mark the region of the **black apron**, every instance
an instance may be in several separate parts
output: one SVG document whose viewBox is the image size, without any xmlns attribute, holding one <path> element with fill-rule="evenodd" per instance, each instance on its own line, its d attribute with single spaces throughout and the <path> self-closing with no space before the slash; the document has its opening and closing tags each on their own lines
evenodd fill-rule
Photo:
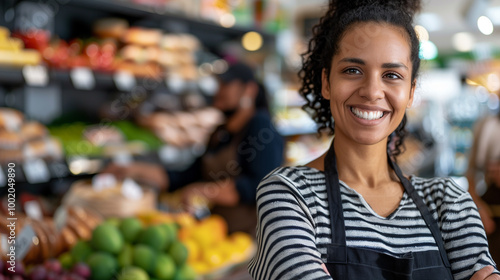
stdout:
<svg viewBox="0 0 500 280">
<path fill-rule="evenodd" d="M 349 247 L 346 246 L 346 235 L 340 189 L 335 155 L 333 143 L 325 159 L 325 174 L 331 225 L 332 243 L 327 246 L 327 259 L 326 266 L 333 279 L 337 280 L 354 279 L 368 279 L 372 280 L 381 279 L 411 279 L 434 280 L 453 279 L 450 266 L 438 225 L 422 199 L 407 178 L 403 176 L 398 166 L 389 159 L 390 164 L 403 184 L 405 190 L 415 203 L 432 234 L 440 251 L 409 252 L 398 257 L 377 252 L 369 249 Z"/>
</svg>

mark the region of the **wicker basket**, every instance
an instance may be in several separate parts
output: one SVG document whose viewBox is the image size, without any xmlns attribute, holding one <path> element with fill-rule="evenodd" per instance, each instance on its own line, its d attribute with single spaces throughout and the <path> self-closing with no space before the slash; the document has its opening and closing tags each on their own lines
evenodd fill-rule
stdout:
<svg viewBox="0 0 500 280">
<path fill-rule="evenodd" d="M 74 183 L 69 191 L 63 199 L 62 204 L 70 206 L 80 206 L 87 207 L 96 211 L 106 218 L 111 217 L 125 217 L 134 216 L 140 212 L 158 209 L 157 208 L 157 194 L 152 189 L 146 188 L 142 188 L 143 192 L 142 198 L 138 199 L 130 199 L 125 197 L 121 192 L 121 185 L 99 191 L 93 190 L 91 180 L 81 180 Z"/>
</svg>

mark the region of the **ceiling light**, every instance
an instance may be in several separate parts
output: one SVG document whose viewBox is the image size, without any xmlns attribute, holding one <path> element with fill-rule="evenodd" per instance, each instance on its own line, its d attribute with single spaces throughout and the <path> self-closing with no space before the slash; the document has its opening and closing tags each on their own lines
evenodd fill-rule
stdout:
<svg viewBox="0 0 500 280">
<path fill-rule="evenodd" d="M 262 37 L 259 33 L 252 31 L 243 35 L 242 42 L 242 44 L 245 49 L 249 51 L 254 51 L 259 50 L 262 46 L 263 42 L 263 38 Z"/>
<path fill-rule="evenodd" d="M 226 13 L 221 16 L 219 21 L 221 25 L 222 26 L 228 28 L 235 26 L 236 20 L 233 14 L 230 13 Z"/>
<path fill-rule="evenodd" d="M 452 43 L 454 47 L 457 51 L 464 52 L 468 52 L 473 50 L 475 46 L 475 40 L 474 36 L 470 33 L 466 32 L 461 32 L 455 34 L 452 39 Z"/>
<path fill-rule="evenodd" d="M 420 45 L 420 57 L 425 60 L 430 60 L 435 59 L 438 55 L 438 50 L 436 46 L 433 42 L 429 41 L 422 41 Z"/>
<path fill-rule="evenodd" d="M 429 34 L 425 27 L 424 27 L 421 25 L 416 25 L 415 28 L 414 28 L 420 41 L 422 42 L 424 41 L 428 41 L 429 39 Z"/>
<path fill-rule="evenodd" d="M 490 35 L 492 34 L 494 29 L 492 21 L 487 17 L 485 16 L 480 16 L 477 21 L 477 25 L 481 33 L 482 33 L 485 35 Z"/>
</svg>

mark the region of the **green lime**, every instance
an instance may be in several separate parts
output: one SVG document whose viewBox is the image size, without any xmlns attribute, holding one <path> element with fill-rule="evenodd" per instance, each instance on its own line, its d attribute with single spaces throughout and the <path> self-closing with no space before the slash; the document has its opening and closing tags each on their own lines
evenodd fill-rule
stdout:
<svg viewBox="0 0 500 280">
<path fill-rule="evenodd" d="M 178 268 L 175 274 L 174 280 L 195 280 L 197 275 L 196 274 L 196 273 L 191 267 L 186 264 L 184 264 Z"/>
<path fill-rule="evenodd" d="M 131 218 L 127 218 L 123 219 L 119 227 L 120 230 L 123 236 L 125 241 L 130 243 L 134 243 L 138 235 L 141 231 L 143 228 L 142 222 L 136 218 L 130 217 Z"/>
<path fill-rule="evenodd" d="M 143 244 L 148 246 L 156 251 L 160 251 L 164 250 L 166 246 L 168 241 L 169 241 L 165 231 L 158 225 L 154 225 L 148 227 L 141 231 L 141 232 L 138 238 L 138 242 L 139 244 Z"/>
<path fill-rule="evenodd" d="M 159 279 L 160 280 L 168 280 L 172 279 L 175 275 L 176 269 L 176 265 L 172 257 L 168 255 L 164 254 L 160 254 L 159 256 L 158 254 L 156 261 L 153 275 Z"/>
<path fill-rule="evenodd" d="M 118 254 L 122 250 L 124 243 L 123 237 L 118 229 L 114 226 L 109 223 L 105 223 L 101 224 L 95 228 L 92 234 L 91 240 L 91 244 L 94 249 L 98 251 L 109 252 L 107 253 Z"/>
<path fill-rule="evenodd" d="M 103 252 L 94 252 L 88 257 L 87 263 L 91 271 L 91 280 L 108 280 L 112 278 L 115 274 L 117 270 L 117 263 L 115 259 L 111 254 Z"/>
<path fill-rule="evenodd" d="M 181 242 L 177 240 L 173 242 L 172 243 L 168 251 L 168 254 L 174 259 L 175 263 L 179 266 L 184 264 L 185 263 L 188 256 L 188 250 L 186 246 Z"/>
<path fill-rule="evenodd" d="M 144 270 L 138 267 L 130 266 L 128 267 L 123 268 L 119 275 L 118 274 L 117 280 L 150 280 L 148 273 Z"/>
<path fill-rule="evenodd" d="M 81 240 L 80 240 L 70 249 L 70 253 L 73 259 L 73 263 L 84 262 L 87 258 L 92 252 L 92 249 L 89 243 L 85 241 Z"/>
<path fill-rule="evenodd" d="M 161 224 L 160 226 L 164 231 L 166 233 L 167 239 L 166 249 L 168 249 L 173 241 L 178 239 L 177 238 L 178 226 L 174 223 L 164 223 L 166 224 Z"/>
<path fill-rule="evenodd" d="M 72 267 L 75 262 L 74 262 L 72 254 L 69 252 L 62 253 L 64 254 L 59 255 L 58 259 L 64 269 L 69 269 Z"/>
<path fill-rule="evenodd" d="M 128 244 L 125 244 L 122 250 L 118 255 L 117 257 L 118 265 L 122 268 L 129 266 L 131 266 L 133 262 L 133 249 L 132 245 Z"/>
<path fill-rule="evenodd" d="M 148 246 L 140 244 L 134 246 L 133 250 L 133 254 L 132 261 L 133 265 L 143 269 L 149 273 L 153 272 L 156 256 L 156 255 L 155 251 Z"/>
<path fill-rule="evenodd" d="M 105 223 L 108 223 L 118 228 L 120 227 L 121 221 L 119 218 L 111 217 L 112 218 L 107 218 L 105 221 Z"/>
</svg>

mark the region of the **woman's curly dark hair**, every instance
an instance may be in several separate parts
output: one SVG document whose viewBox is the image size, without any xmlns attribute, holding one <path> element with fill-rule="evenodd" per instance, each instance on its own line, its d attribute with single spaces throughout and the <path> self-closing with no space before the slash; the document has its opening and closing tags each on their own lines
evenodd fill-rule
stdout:
<svg viewBox="0 0 500 280">
<path fill-rule="evenodd" d="M 339 43 L 346 31 L 356 23 L 367 22 L 387 23 L 391 25 L 403 28 L 407 32 L 411 51 L 410 56 L 412 63 L 412 73 L 411 80 L 414 81 L 420 68 L 419 47 L 419 41 L 413 26 L 413 16 L 420 8 L 420 1 L 412 0 L 331 0 L 327 12 L 313 28 L 313 36 L 309 42 L 308 49 L 302 56 L 302 67 L 298 74 L 302 82 L 299 92 L 307 101 L 302 108 L 312 115 L 313 120 L 318 124 L 318 132 L 327 131 L 334 135 L 334 122 L 330 108 L 329 100 L 324 99 L 321 94 L 322 82 L 322 74 L 323 68 L 329 77 L 333 57 L 339 50 Z M 387 149 L 393 157 L 402 153 L 403 141 L 406 135 L 405 127 L 407 119 L 406 114 L 397 128 L 389 137 Z"/>
</svg>

